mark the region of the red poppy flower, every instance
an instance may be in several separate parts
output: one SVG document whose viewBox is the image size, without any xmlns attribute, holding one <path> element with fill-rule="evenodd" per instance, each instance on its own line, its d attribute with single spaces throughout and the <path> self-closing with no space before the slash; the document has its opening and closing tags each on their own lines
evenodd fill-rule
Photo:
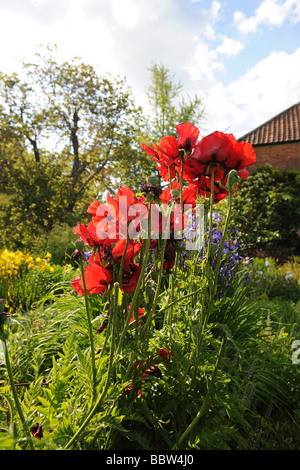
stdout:
<svg viewBox="0 0 300 470">
<path fill-rule="evenodd" d="M 232 147 L 229 154 L 228 159 L 225 165 L 228 170 L 233 169 L 237 171 L 239 176 L 245 179 L 249 176 L 249 172 L 245 168 L 256 162 L 256 157 L 255 152 L 252 145 L 247 142 L 238 142 L 232 134 L 228 134 L 228 138 L 232 141 Z"/>
<path fill-rule="evenodd" d="M 173 136 L 167 136 L 162 138 L 159 145 L 157 143 L 153 143 L 152 148 L 142 143 L 142 149 L 146 151 L 148 155 L 152 156 L 152 159 L 157 162 L 157 167 L 161 176 L 164 181 L 169 181 L 171 172 L 171 179 L 175 179 L 176 175 L 180 177 L 181 169 L 180 159 L 179 158 L 181 148 L 187 152 L 191 152 L 196 144 L 199 134 L 199 129 L 188 122 L 179 124 L 176 128 L 179 136 L 177 139 Z"/>
<path fill-rule="evenodd" d="M 92 215 L 92 219 L 96 229 L 99 238 L 127 238 L 127 224 L 129 220 L 132 225 L 131 229 L 135 228 L 136 232 L 140 230 L 140 221 L 148 218 L 148 203 L 145 203 L 145 198 L 142 196 L 137 198 L 135 195 L 133 190 L 123 185 L 119 187 L 114 199 L 108 192 L 106 204 L 101 204 L 95 199 L 87 211 Z M 137 220 L 136 224 L 133 223 Z"/>
<path fill-rule="evenodd" d="M 115 199 L 118 205 L 117 218 L 122 221 L 133 220 L 136 216 L 135 211 L 129 211 L 132 206 L 139 208 L 140 212 L 143 213 L 144 217 L 148 217 L 148 203 L 145 203 L 145 196 L 136 197 L 133 190 L 123 185 L 121 185 L 118 189 L 116 194 Z"/>
<path fill-rule="evenodd" d="M 179 135 L 179 137 L 178 141 L 180 145 L 180 149 L 181 148 L 189 152 L 190 151 L 195 147 L 200 132 L 197 127 L 193 125 L 188 122 L 184 122 L 186 123 L 182 123 L 175 127 Z"/>
<path fill-rule="evenodd" d="M 100 204 L 98 200 L 96 198 L 90 205 L 87 210 L 87 213 L 92 214 L 94 216 L 95 216 L 98 208 Z"/>
<path fill-rule="evenodd" d="M 173 231 L 175 230 L 175 225 L 177 225 L 177 230 L 181 230 L 185 227 L 185 223 L 187 219 L 187 213 L 185 212 L 185 208 L 193 210 L 196 207 L 197 189 L 195 185 L 191 185 L 188 187 L 184 187 L 182 193 L 183 211 L 180 205 L 180 195 L 175 199 L 177 204 L 175 204 L 173 212 L 170 219 L 170 230 Z M 170 184 L 161 194 L 160 198 L 164 204 L 168 204 L 172 200 L 171 187 Z M 172 190 L 174 189 L 180 191 L 180 183 L 175 181 L 176 182 L 172 182 Z"/>
<path fill-rule="evenodd" d="M 165 348 L 161 348 L 158 353 L 160 357 L 162 357 L 164 360 L 169 361 L 170 359 L 170 355 L 174 355 L 174 353 L 172 351 L 164 349 Z"/>
<path fill-rule="evenodd" d="M 86 284 L 88 293 L 97 294 L 104 291 L 113 278 L 113 264 L 111 264 L 113 259 L 119 263 L 121 263 L 123 254 L 126 246 L 126 240 L 122 239 L 116 240 L 106 239 L 103 244 L 95 253 L 91 253 L 89 260 L 89 264 L 84 271 Z M 134 259 L 138 253 L 143 243 L 139 243 L 133 240 L 129 240 L 129 244 L 125 253 L 122 277 L 122 290 L 125 292 L 132 293 L 135 289 L 140 273 L 140 269 L 139 265 L 134 263 Z M 72 286 L 80 295 L 84 295 L 83 284 L 81 276 L 72 280 Z M 105 266 L 103 266 L 103 262 L 107 262 Z"/>
<path fill-rule="evenodd" d="M 207 164 L 202 163 L 200 159 L 199 152 L 199 147 L 197 146 L 190 159 L 185 162 L 184 169 L 184 178 L 187 182 L 191 183 L 198 179 L 201 176 L 212 176 L 212 169 L 214 166 L 214 180 L 222 180 L 224 177 L 225 169 L 219 165 L 210 165 L 211 162 Z"/>
<path fill-rule="evenodd" d="M 197 188 L 196 189 L 201 196 L 205 198 L 210 198 L 211 192 L 211 185 L 212 181 L 210 177 L 206 177 L 202 175 L 190 186 Z M 224 188 L 222 186 L 225 186 L 227 181 L 227 176 L 223 182 L 221 187 L 220 182 L 216 181 L 214 181 L 214 188 L 213 186 L 214 192 L 214 203 L 218 203 L 219 202 L 223 199 L 228 196 L 228 191 Z"/>
<path fill-rule="evenodd" d="M 173 136 L 165 136 L 160 140 L 160 144 L 154 143 L 152 144 L 152 148 L 142 143 L 142 149 L 146 151 L 148 155 L 152 156 L 152 159 L 157 162 L 157 167 L 159 171 L 161 176 L 165 181 L 169 181 L 169 170 L 170 168 L 172 180 L 176 175 L 176 171 L 178 171 L 180 142 Z"/>
<path fill-rule="evenodd" d="M 74 229 L 74 233 L 79 235 L 86 245 L 91 246 L 99 246 L 103 244 L 103 240 L 99 239 L 96 231 L 96 227 L 92 221 L 91 221 L 86 228 L 83 224 L 78 224 Z"/>
<path fill-rule="evenodd" d="M 173 136 L 165 136 L 160 140 L 160 144 L 153 143 L 151 147 L 143 143 L 141 148 L 146 151 L 148 155 L 152 156 L 155 161 L 159 162 L 161 161 L 167 165 L 172 165 L 179 155 L 180 144 L 177 139 Z"/>
<path fill-rule="evenodd" d="M 138 320 L 141 321 L 141 319 L 144 315 L 144 311 L 146 311 L 142 308 L 139 308 L 138 311 Z M 130 324 L 131 324 L 135 321 L 134 314 L 134 312 L 131 316 L 129 323 Z M 131 303 L 128 307 L 128 313 L 131 307 Z"/>
<path fill-rule="evenodd" d="M 38 439 L 44 438 L 43 437 L 43 433 L 42 426 L 38 423 L 37 422 L 36 426 L 32 426 L 30 429 L 32 436 Z"/>
<path fill-rule="evenodd" d="M 187 161 L 184 174 L 188 181 L 193 181 L 201 175 L 207 176 L 211 176 L 211 168 L 214 167 L 214 180 L 222 180 L 231 169 L 235 169 L 241 177 L 246 178 L 249 174 L 245 168 L 256 161 L 255 153 L 253 147 L 249 144 L 245 142 L 237 142 L 235 138 L 232 134 L 227 134 L 217 131 L 201 139 L 196 146 L 189 160 Z"/>
<path fill-rule="evenodd" d="M 182 194 L 183 200 L 183 204 L 187 204 L 194 205 L 196 204 L 197 191 L 196 191 L 195 187 L 191 186 L 187 187 L 184 187 L 183 190 Z M 161 201 L 165 204 L 167 204 L 172 200 L 172 196 L 171 192 L 172 190 L 176 190 L 180 191 L 180 182 L 178 182 L 174 181 L 173 183 L 172 181 L 172 189 L 170 184 L 164 191 L 163 190 L 160 196 Z M 180 195 L 174 199 L 179 203 L 180 199 Z"/>
<path fill-rule="evenodd" d="M 92 216 L 92 223 L 95 228 L 95 232 L 99 240 L 102 240 L 102 242 L 108 238 L 115 239 L 119 238 L 117 235 L 120 229 L 119 223 L 116 216 L 116 212 L 117 208 L 115 205 L 115 200 L 108 194 L 107 196 L 108 204 L 101 204 L 96 200 L 89 206 L 88 211 Z"/>
<path fill-rule="evenodd" d="M 158 152 L 159 156 L 159 158 L 164 160 L 167 165 L 167 163 L 172 164 L 178 158 L 179 154 L 180 143 L 178 141 L 174 136 L 165 136 L 160 140 L 160 144 L 158 147 L 158 145 L 154 143 L 153 146 Z"/>
<path fill-rule="evenodd" d="M 122 291 L 128 293 L 133 293 L 135 289 L 140 275 L 141 269 L 139 265 L 135 264 L 130 266 L 131 270 L 130 272 L 125 272 L 124 270 L 122 277 Z"/>
<path fill-rule="evenodd" d="M 106 290 L 113 278 L 111 272 L 97 262 L 91 262 L 84 270 L 84 275 L 86 284 L 87 294 L 98 294 Z M 82 276 L 80 276 L 72 280 L 72 286 L 76 292 L 80 295 L 84 295 L 84 290 Z"/>
<path fill-rule="evenodd" d="M 173 180 L 176 176 L 176 170 L 178 173 L 179 166 L 179 162 L 178 158 L 179 154 L 179 144 L 175 137 L 171 136 L 163 137 L 160 142 L 160 146 L 153 142 L 153 148 L 146 145 L 142 143 L 142 148 L 157 163 L 157 168 L 161 176 L 164 181 L 169 181 L 169 169 Z"/>
<path fill-rule="evenodd" d="M 133 240 L 129 240 L 124 259 L 124 263 L 123 267 L 124 271 L 131 271 L 130 266 L 134 264 L 134 259 L 137 255 L 142 247 L 142 243 L 137 242 Z M 122 259 L 126 247 L 127 239 L 119 239 L 112 248 L 112 257 L 119 263 L 121 263 Z"/>
</svg>

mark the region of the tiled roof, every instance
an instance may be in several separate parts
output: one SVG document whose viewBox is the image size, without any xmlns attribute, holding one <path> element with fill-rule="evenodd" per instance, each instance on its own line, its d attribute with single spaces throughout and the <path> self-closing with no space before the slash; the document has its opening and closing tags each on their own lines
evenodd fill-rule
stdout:
<svg viewBox="0 0 300 470">
<path fill-rule="evenodd" d="M 300 141 L 300 102 L 292 106 L 245 135 L 237 140 L 242 141 L 246 141 L 253 145 L 260 145 L 296 141 Z"/>
</svg>

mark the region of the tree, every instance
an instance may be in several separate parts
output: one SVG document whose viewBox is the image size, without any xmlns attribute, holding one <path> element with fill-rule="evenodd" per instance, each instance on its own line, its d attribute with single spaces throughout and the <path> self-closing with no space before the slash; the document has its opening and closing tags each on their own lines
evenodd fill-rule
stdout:
<svg viewBox="0 0 300 470">
<path fill-rule="evenodd" d="M 183 86 L 180 82 L 175 84 L 174 79 L 167 66 L 154 64 L 148 69 L 151 73 L 151 81 L 147 91 L 147 96 L 151 111 L 150 116 L 150 131 L 152 140 L 159 141 L 164 135 L 176 135 L 175 126 L 181 122 L 190 122 L 198 126 L 201 121 L 204 117 L 204 107 L 201 98 L 196 95 L 192 98 L 183 96 Z"/>
<path fill-rule="evenodd" d="M 148 162 L 140 147 L 144 125 L 142 111 L 136 107 L 125 80 L 108 77 L 99 77 L 93 67 L 84 63 L 78 58 L 59 64 L 54 56 L 55 48 L 48 48 L 46 52 L 36 53 L 37 61 L 31 64 L 23 64 L 22 76 L 0 74 L 0 133 L 2 137 L 0 145 L 1 183 L 0 191 L 10 201 L 2 205 L 2 222 L 8 234 L 9 226 L 19 227 L 18 244 L 24 243 L 25 232 L 32 237 L 33 233 L 51 229 L 57 223 L 76 223 L 93 197 L 100 196 L 106 189 L 113 190 L 121 183 L 137 187 L 144 177 Z"/>
</svg>

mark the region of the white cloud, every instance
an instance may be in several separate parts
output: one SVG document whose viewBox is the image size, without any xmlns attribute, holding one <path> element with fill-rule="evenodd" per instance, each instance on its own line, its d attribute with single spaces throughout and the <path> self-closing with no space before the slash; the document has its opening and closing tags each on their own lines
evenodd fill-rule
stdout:
<svg viewBox="0 0 300 470">
<path fill-rule="evenodd" d="M 19 70 L 17 62 L 24 57 L 26 61 L 31 61 L 40 44 L 56 43 L 59 47 L 59 59 L 68 60 L 75 56 L 80 56 L 87 63 L 93 65 L 100 74 L 109 72 L 114 76 L 126 77 L 138 100 L 138 104 L 142 104 L 140 98 L 145 92 L 150 80 L 148 68 L 153 62 L 162 63 L 169 68 L 176 81 L 181 81 L 189 92 L 189 83 L 196 78 L 202 80 L 198 91 L 206 88 L 206 84 L 213 80 L 215 72 L 223 70 L 224 66 L 210 46 L 210 42 L 216 39 L 215 27 L 220 13 L 221 3 L 216 0 L 212 0 L 208 5 L 201 2 L 187 9 L 186 0 L 102 0 L 11 0 L 5 3 L 0 0 L 1 23 L 0 42 L 7 45 L 2 48 L 0 70 L 9 73 Z"/>
<path fill-rule="evenodd" d="M 99 65 L 101 73 L 110 72 L 114 74 L 120 73 L 114 57 L 114 47 L 113 34 L 104 18 L 95 16 L 90 18 L 83 12 L 88 0 L 53 0 L 51 9 L 47 15 L 51 0 L 46 0 L 47 9 L 42 9 L 42 2 L 31 4 L 32 11 L 25 12 L 21 9 L 16 10 L 7 8 L 1 12 L 1 18 L 0 41 L 7 46 L 2 48 L 0 70 L 9 73 L 20 70 L 20 60 L 31 61 L 40 45 L 57 44 L 59 48 L 58 54 L 60 59 L 67 60 L 76 56 L 82 57 L 84 61 L 94 65 Z M 56 10 L 55 1 L 61 5 L 61 10 Z M 20 0 L 12 0 L 13 3 Z M 40 17 L 44 17 L 41 22 Z"/>
<path fill-rule="evenodd" d="M 253 33 L 257 31 L 259 25 L 265 24 L 269 26 L 280 26 L 287 20 L 297 23 L 300 19 L 300 0 L 285 0 L 283 3 L 278 0 L 263 0 L 259 7 L 255 11 L 256 14 L 246 19 L 246 15 L 242 12 L 237 10 L 234 14 L 234 22 L 240 31 L 246 34 L 251 32 Z"/>
<path fill-rule="evenodd" d="M 300 101 L 300 46 L 292 55 L 281 51 L 274 51 L 266 58 L 250 69 L 239 79 L 226 86 L 220 83 L 215 85 L 205 99 L 208 129 L 208 133 L 217 130 L 225 132 L 229 131 L 238 137 L 250 131 L 264 122 L 290 106 Z"/>
<path fill-rule="evenodd" d="M 218 53 L 227 55 L 228 56 L 234 56 L 241 52 L 244 48 L 245 47 L 243 43 L 237 40 L 230 38 L 226 36 L 223 36 L 223 39 L 222 44 L 217 47 L 216 50 Z"/>
<path fill-rule="evenodd" d="M 213 0 L 215 1 L 212 1 L 211 7 L 211 11 L 214 18 L 217 19 L 218 17 L 219 11 L 221 7 L 221 3 L 219 1 Z"/>
<path fill-rule="evenodd" d="M 133 0 L 111 0 L 112 7 L 114 15 L 118 22 L 124 26 L 130 28 L 136 26 L 139 18 L 139 14 L 138 7 Z"/>
<path fill-rule="evenodd" d="M 164 17 L 168 16 L 168 10 L 171 11 L 173 2 L 172 0 L 149 0 L 146 2 L 142 2 L 139 0 L 110 0 L 111 5 L 114 18 L 118 21 L 118 25 L 126 29 L 132 29 L 140 26 L 147 27 L 147 22 L 150 21 L 150 23 L 154 22 Z"/>
<path fill-rule="evenodd" d="M 223 26 L 220 17 L 226 12 L 221 10 L 221 2 L 214 0 L 205 5 L 202 1 L 186 8 L 187 0 L 68 0 L 0 0 L 1 19 L 0 40 L 2 44 L 0 71 L 10 73 L 18 70 L 17 65 L 22 57 L 30 62 L 39 44 L 56 43 L 60 49 L 59 59 L 68 60 L 76 55 L 96 68 L 100 75 L 109 72 L 114 76 L 118 75 L 127 77 L 128 84 L 132 87 L 137 104 L 144 104 L 145 94 L 150 78 L 148 68 L 152 62 L 161 63 L 168 67 L 176 80 L 183 83 L 185 93 L 203 95 L 207 114 L 206 127 L 210 130 L 229 130 L 236 134 L 245 133 L 290 105 L 299 100 L 300 48 L 293 55 L 275 51 L 268 57 L 247 71 L 243 76 L 226 86 L 219 82 L 220 73 L 226 72 L 225 66 L 227 58 L 233 57 L 243 50 L 243 43 L 228 36 L 216 26 Z M 300 14 L 300 0 L 264 0 L 253 16 L 248 17 L 236 11 L 235 16 L 237 23 L 243 31 L 254 31 L 263 23 L 274 25 L 285 19 L 296 21 Z M 221 45 L 215 47 L 217 39 Z M 274 5 L 279 8 L 272 11 Z"/>
<path fill-rule="evenodd" d="M 193 54 L 189 65 L 186 65 L 185 68 L 189 73 L 192 81 L 213 81 L 215 72 L 224 70 L 224 64 L 217 59 L 217 55 L 216 51 L 210 49 L 209 45 L 205 42 L 198 39 L 197 37 L 197 44 Z"/>
</svg>

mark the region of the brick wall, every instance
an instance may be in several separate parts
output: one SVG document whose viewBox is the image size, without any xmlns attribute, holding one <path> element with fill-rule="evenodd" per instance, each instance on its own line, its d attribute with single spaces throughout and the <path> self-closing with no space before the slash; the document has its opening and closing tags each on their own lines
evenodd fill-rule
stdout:
<svg viewBox="0 0 300 470">
<path fill-rule="evenodd" d="M 268 164 L 274 167 L 278 168 L 282 170 L 286 169 L 295 169 L 300 170 L 300 140 L 299 142 L 268 145 L 261 145 L 253 146 L 256 154 L 256 163 L 250 166 L 249 169 L 250 171 L 261 166 Z"/>
</svg>

